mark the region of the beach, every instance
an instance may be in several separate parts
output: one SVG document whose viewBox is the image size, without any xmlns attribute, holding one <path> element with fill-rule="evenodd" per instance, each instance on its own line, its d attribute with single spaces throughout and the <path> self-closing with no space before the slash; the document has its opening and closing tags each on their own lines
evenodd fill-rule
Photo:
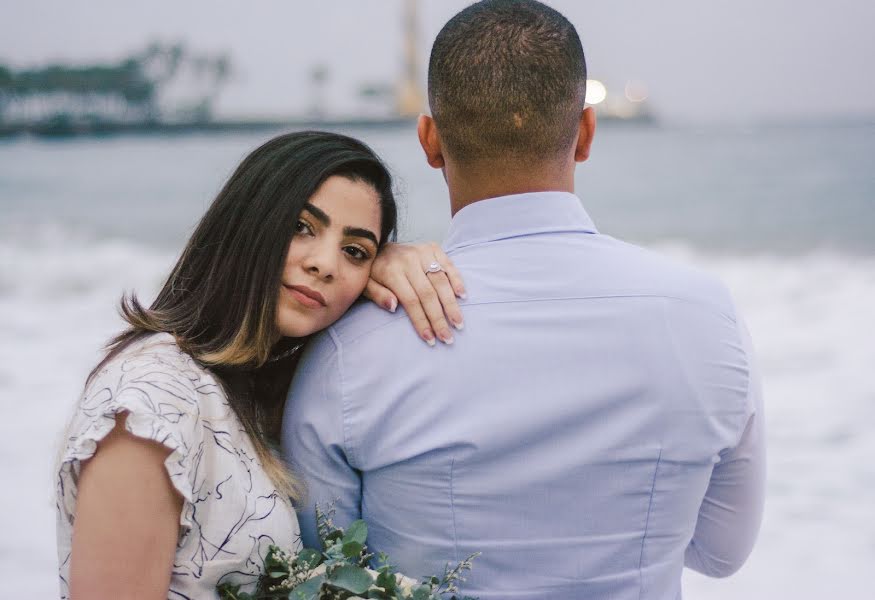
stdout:
<svg viewBox="0 0 875 600">
<path fill-rule="evenodd" d="M 577 192 L 601 232 L 638 243 L 715 274 L 729 286 L 752 333 L 764 384 L 769 451 L 767 501 L 761 534 L 752 556 L 739 573 L 723 581 L 684 573 L 685 597 L 704 600 L 838 597 L 847 600 L 871 598 L 872 585 L 867 574 L 875 560 L 875 378 L 870 377 L 875 354 L 875 174 L 868 164 L 875 152 L 875 126 L 863 124 L 782 125 L 606 127 L 599 132 L 591 161 L 578 168 Z M 0 400 L 8 415 L 0 423 L 2 537 L 0 541 L 0 578 L 9 597 L 57 598 L 52 468 L 65 424 L 89 371 L 100 358 L 100 346 L 122 326 L 116 308 L 122 292 L 134 291 L 147 302 L 156 293 L 195 222 L 237 163 L 269 134 L 257 133 L 85 138 L 57 141 L 21 138 L 0 141 Z M 442 239 L 450 218 L 441 174 L 427 167 L 410 126 L 387 129 L 350 129 L 383 156 L 397 178 L 402 204 L 402 240 Z"/>
</svg>

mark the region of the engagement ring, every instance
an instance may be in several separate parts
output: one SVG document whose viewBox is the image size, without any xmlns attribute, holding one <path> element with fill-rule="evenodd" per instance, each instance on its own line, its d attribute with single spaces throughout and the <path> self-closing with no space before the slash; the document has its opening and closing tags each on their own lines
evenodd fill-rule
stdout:
<svg viewBox="0 0 875 600">
<path fill-rule="evenodd" d="M 428 265 L 428 266 L 425 271 L 427 273 L 436 273 L 442 271 L 443 271 L 443 269 L 439 262 L 435 261 Z"/>
</svg>

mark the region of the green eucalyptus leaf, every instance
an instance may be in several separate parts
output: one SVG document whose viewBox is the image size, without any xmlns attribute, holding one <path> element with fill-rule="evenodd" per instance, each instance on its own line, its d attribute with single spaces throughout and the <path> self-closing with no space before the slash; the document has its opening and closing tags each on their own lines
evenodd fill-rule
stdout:
<svg viewBox="0 0 875 600">
<path fill-rule="evenodd" d="M 413 590 L 412 597 L 411 595 L 412 600 L 431 600 L 432 596 L 432 592 L 430 587 L 426 585 L 421 585 Z"/>
<path fill-rule="evenodd" d="M 394 574 L 393 574 L 387 570 L 381 570 L 378 575 L 376 581 L 376 585 L 381 588 L 382 588 L 388 592 L 394 592 L 397 586 L 397 580 Z"/>
<path fill-rule="evenodd" d="M 337 529 L 332 531 L 324 538 L 323 543 L 326 546 L 330 545 L 332 541 L 333 542 L 341 539 L 344 535 L 342 530 Z"/>
<path fill-rule="evenodd" d="M 299 565 L 308 567 L 308 568 L 312 569 L 318 566 L 322 560 L 322 556 L 320 552 L 310 548 L 305 548 L 299 552 L 296 560 Z"/>
<path fill-rule="evenodd" d="M 236 600 L 239 596 L 239 590 L 242 585 L 225 582 L 227 583 L 222 583 L 217 586 L 217 592 L 221 600 Z"/>
<path fill-rule="evenodd" d="M 245 592 L 240 592 L 241 585 L 225 582 L 217 586 L 217 591 L 218 595 L 221 600 L 255 600 L 255 596 Z"/>
<path fill-rule="evenodd" d="M 343 555 L 349 558 L 356 558 L 360 556 L 363 548 L 362 544 L 354 541 L 344 543 L 342 549 Z"/>
<path fill-rule="evenodd" d="M 319 576 L 311 578 L 292 589 L 289 595 L 290 598 L 301 598 L 305 600 L 318 600 L 319 595 L 322 585 L 325 581 L 325 575 L 319 575 Z"/>
<path fill-rule="evenodd" d="M 368 531 L 366 523 L 362 520 L 359 519 L 350 524 L 343 538 L 344 543 L 356 542 L 362 545 L 366 542 Z"/>
<path fill-rule="evenodd" d="M 343 565 L 334 570 L 331 574 L 329 581 L 330 584 L 348 591 L 354 594 L 360 594 L 364 593 L 370 588 L 373 583 L 373 578 L 365 569 L 349 565 Z"/>
</svg>

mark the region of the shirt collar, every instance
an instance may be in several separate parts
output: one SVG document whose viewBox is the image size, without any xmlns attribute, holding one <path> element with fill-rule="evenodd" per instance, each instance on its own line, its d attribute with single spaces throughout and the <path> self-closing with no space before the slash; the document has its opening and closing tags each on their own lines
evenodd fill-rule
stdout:
<svg viewBox="0 0 875 600">
<path fill-rule="evenodd" d="M 598 233 L 593 223 L 576 195 L 566 192 L 547 191 L 510 195 L 477 201 L 460 209 L 453 218 L 443 246 L 447 251 L 470 245 L 531 234 L 565 232 Z"/>
</svg>

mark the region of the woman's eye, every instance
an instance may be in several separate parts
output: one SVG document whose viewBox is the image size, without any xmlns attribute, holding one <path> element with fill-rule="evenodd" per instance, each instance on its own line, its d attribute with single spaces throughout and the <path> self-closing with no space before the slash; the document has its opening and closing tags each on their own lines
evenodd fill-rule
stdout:
<svg viewBox="0 0 875 600">
<path fill-rule="evenodd" d="M 356 246 L 348 246 L 343 249 L 350 257 L 357 261 L 363 261 L 369 258 L 369 253 L 362 249 Z"/>
<path fill-rule="evenodd" d="M 295 234 L 304 234 L 311 235 L 313 232 L 311 227 L 303 220 L 299 220 L 295 227 Z"/>
</svg>

